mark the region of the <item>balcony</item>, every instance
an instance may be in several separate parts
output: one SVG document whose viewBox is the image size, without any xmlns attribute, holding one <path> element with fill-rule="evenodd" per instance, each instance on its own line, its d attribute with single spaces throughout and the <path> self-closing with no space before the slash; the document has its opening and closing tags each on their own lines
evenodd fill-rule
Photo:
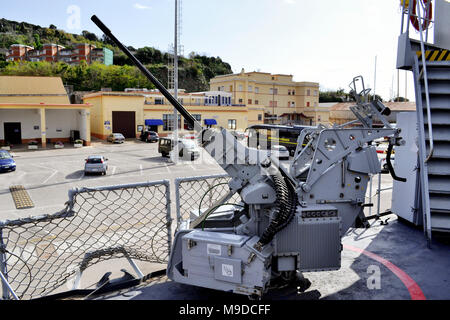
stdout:
<svg viewBox="0 0 450 320">
<path fill-rule="evenodd" d="M 63 50 L 59 52 L 59 55 L 62 56 L 70 56 L 72 55 L 72 51 L 70 50 Z"/>
</svg>

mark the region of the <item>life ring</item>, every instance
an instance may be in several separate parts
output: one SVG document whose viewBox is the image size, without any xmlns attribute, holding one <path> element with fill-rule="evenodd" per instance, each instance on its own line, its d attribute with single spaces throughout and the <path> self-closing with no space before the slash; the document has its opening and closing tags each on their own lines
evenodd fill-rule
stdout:
<svg viewBox="0 0 450 320">
<path fill-rule="evenodd" d="M 432 19 L 432 0 L 420 0 L 418 1 L 422 1 L 425 6 L 425 13 L 423 18 L 422 16 L 422 19 L 426 19 L 422 25 L 422 31 L 425 30 L 429 27 L 431 19 Z M 410 18 L 410 20 L 412 24 L 417 31 L 420 31 L 419 20 L 419 19 L 416 12 L 417 5 L 417 0 L 413 0 L 412 6 L 412 10 Z M 428 6 L 428 2 L 430 2 L 429 4 Z"/>
</svg>

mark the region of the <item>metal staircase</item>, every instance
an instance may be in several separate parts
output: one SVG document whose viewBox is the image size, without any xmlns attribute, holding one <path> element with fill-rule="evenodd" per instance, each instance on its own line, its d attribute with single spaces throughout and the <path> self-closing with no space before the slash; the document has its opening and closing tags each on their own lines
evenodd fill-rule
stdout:
<svg viewBox="0 0 450 320">
<path fill-rule="evenodd" d="M 419 184 L 416 190 L 418 197 L 417 206 L 418 214 L 422 216 L 424 229 L 428 242 L 431 247 L 432 232 L 450 232 L 450 49 L 441 47 L 426 42 L 428 35 L 422 28 L 423 24 L 419 23 L 419 29 L 420 41 L 409 39 L 409 23 L 406 32 L 399 37 L 399 50 L 397 64 L 398 69 L 412 70 L 414 77 L 418 131 L 418 160 Z M 417 12 L 415 17 L 420 21 L 427 23 L 422 17 L 421 12 L 426 13 L 424 6 L 427 2 L 416 1 L 417 8 L 413 11 L 411 2 L 408 8 L 404 8 L 404 13 L 410 22 L 412 12 Z"/>
<path fill-rule="evenodd" d="M 450 61 L 426 62 L 424 66 L 416 57 L 413 67 L 415 85 L 419 135 L 419 154 L 421 197 L 422 212 L 424 216 L 424 227 L 426 231 L 428 240 L 431 241 L 431 231 L 445 231 L 450 232 Z M 424 72 L 425 67 L 428 72 L 425 79 Z M 428 87 L 428 96 L 425 88 L 426 82 Z M 426 107 L 428 99 L 429 108 Z"/>
</svg>

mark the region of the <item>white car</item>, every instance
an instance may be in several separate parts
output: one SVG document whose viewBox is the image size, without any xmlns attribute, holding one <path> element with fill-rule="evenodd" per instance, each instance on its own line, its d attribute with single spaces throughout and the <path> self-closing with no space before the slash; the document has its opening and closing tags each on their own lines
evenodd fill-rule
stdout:
<svg viewBox="0 0 450 320">
<path fill-rule="evenodd" d="M 85 174 L 95 173 L 99 173 L 103 175 L 106 175 L 108 168 L 108 159 L 102 156 L 94 155 L 93 156 L 89 156 L 85 161 L 85 168 L 84 170 Z"/>
<path fill-rule="evenodd" d="M 280 160 L 289 160 L 290 158 L 290 154 L 287 148 L 283 146 L 279 145 L 273 145 L 270 152 L 270 156 L 273 157 L 277 158 Z"/>
</svg>

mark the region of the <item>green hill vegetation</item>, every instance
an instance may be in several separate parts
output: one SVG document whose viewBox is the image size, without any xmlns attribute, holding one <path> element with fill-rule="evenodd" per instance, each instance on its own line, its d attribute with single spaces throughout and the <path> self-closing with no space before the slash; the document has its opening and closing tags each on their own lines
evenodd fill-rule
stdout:
<svg viewBox="0 0 450 320">
<path fill-rule="evenodd" d="M 100 38 L 95 34 L 88 31 L 82 31 L 81 35 L 67 33 L 51 25 L 47 28 L 23 22 L 17 22 L 4 19 L 0 19 L 0 75 L 55 76 L 61 76 L 65 84 L 74 86 L 74 90 L 81 91 L 99 90 L 105 87 L 120 91 L 126 88 L 153 88 L 152 84 L 133 66 L 131 61 L 104 35 Z M 5 62 L 5 55 L 11 44 L 22 44 L 32 46 L 40 50 L 45 43 L 56 43 L 68 48 L 73 48 L 73 44 L 80 43 L 88 43 L 100 48 L 106 47 L 114 52 L 114 66 L 106 66 L 99 64 L 88 65 L 84 63 L 72 66 L 62 63 L 34 62 L 23 62 L 19 63 Z M 209 90 L 209 80 L 216 76 L 232 73 L 231 66 L 217 57 L 209 57 L 192 52 L 188 57 L 179 57 L 179 87 L 191 92 Z M 148 46 L 141 48 L 128 47 L 145 66 L 157 77 L 160 82 L 167 86 L 169 54 Z"/>
</svg>

